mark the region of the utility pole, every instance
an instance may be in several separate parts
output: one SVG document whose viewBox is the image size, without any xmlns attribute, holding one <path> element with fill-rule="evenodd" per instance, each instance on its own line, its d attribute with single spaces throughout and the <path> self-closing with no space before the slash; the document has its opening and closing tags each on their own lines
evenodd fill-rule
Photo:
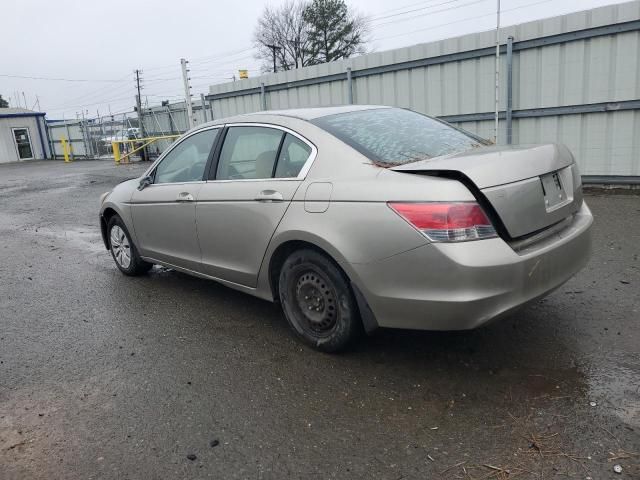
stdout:
<svg viewBox="0 0 640 480">
<path fill-rule="evenodd" d="M 84 108 L 81 112 L 81 118 L 80 129 L 82 134 L 82 138 L 84 147 L 85 158 L 89 158 L 90 155 L 92 155 L 90 142 L 88 142 L 89 137 L 87 127 L 87 121 L 86 123 Z"/>
<path fill-rule="evenodd" d="M 277 72 L 276 55 L 276 51 L 281 50 L 281 47 L 274 45 L 266 44 L 268 45 L 264 45 L 272 50 L 273 58 L 273 72 L 275 73 Z"/>
<path fill-rule="evenodd" d="M 24 108 L 27 109 L 28 109 L 28 107 L 26 99 L 25 93 L 26 92 L 22 91 L 22 95 L 24 100 Z"/>
<path fill-rule="evenodd" d="M 185 101 L 187 109 L 187 113 L 188 121 L 189 128 L 193 128 L 196 124 L 193 114 L 193 110 L 191 98 L 191 87 L 189 83 L 190 78 L 188 76 L 189 69 L 187 67 L 188 62 L 185 58 L 181 58 L 181 64 L 183 79 L 185 95 Z"/>
<path fill-rule="evenodd" d="M 142 71 L 138 69 L 135 70 L 136 80 L 136 87 L 137 91 L 136 100 L 136 107 L 139 124 L 140 133 L 142 138 L 146 138 L 146 134 L 144 126 L 143 117 L 142 107 L 141 102 L 141 86 L 140 75 Z"/>
<path fill-rule="evenodd" d="M 498 137 L 499 115 L 499 76 L 500 54 L 500 0 L 497 0 L 497 12 L 496 35 L 496 46 L 495 69 L 495 108 L 494 131 L 494 140 L 495 144 L 498 144 Z"/>
<path fill-rule="evenodd" d="M 138 69 L 135 70 L 136 80 L 136 87 L 137 91 L 136 100 L 136 107 L 138 119 L 139 124 L 140 134 L 142 138 L 146 138 L 146 133 L 144 125 L 144 118 L 142 110 L 141 97 L 141 84 L 140 75 L 142 71 Z"/>
<path fill-rule="evenodd" d="M 140 75 L 142 71 L 138 69 L 135 70 L 136 86 L 137 92 L 135 100 L 136 100 L 136 108 L 138 120 L 138 126 L 141 138 L 146 138 L 146 133 L 144 125 L 144 118 L 142 110 L 141 98 L 141 94 Z M 148 152 L 146 147 L 142 149 L 141 156 L 142 160 L 148 160 Z"/>
<path fill-rule="evenodd" d="M 96 109 L 97 117 L 99 124 L 100 134 L 100 138 L 104 138 L 105 134 L 103 123 L 103 119 L 100 114 L 99 109 Z M 101 154 L 101 150 L 100 146 L 101 144 L 98 139 L 99 138 L 95 138 L 95 147 L 97 155 L 100 156 Z"/>
</svg>

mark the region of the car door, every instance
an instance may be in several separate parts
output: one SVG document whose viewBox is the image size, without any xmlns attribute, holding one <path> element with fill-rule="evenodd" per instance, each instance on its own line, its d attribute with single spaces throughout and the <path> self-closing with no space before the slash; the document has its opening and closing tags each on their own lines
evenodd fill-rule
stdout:
<svg viewBox="0 0 640 480">
<path fill-rule="evenodd" d="M 196 219 L 201 250 L 203 272 L 217 278 L 255 288 L 261 263 L 270 240 L 316 154 L 316 147 L 294 132 L 280 127 L 258 124 L 234 124 L 226 127 L 222 143 L 218 150 L 217 161 L 212 162 L 209 179 L 200 189 L 196 210 Z"/>
<path fill-rule="evenodd" d="M 195 132 L 180 140 L 161 159 L 150 173 L 152 183 L 141 190 L 136 190 L 132 196 L 131 207 L 134 227 L 141 255 L 155 260 L 191 270 L 199 270 L 201 263 L 201 256 L 196 229 L 195 214 L 195 201 L 204 182 L 206 168 L 212 154 L 214 145 L 221 129 L 217 128 L 208 128 Z"/>
</svg>

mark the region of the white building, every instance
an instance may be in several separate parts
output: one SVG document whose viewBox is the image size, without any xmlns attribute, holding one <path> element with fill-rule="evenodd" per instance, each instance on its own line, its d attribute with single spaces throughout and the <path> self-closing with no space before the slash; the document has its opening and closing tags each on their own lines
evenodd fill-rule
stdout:
<svg viewBox="0 0 640 480">
<path fill-rule="evenodd" d="M 45 159 L 50 158 L 50 151 L 45 122 L 45 113 L 37 112 L 21 108 L 0 108 L 0 163 L 4 163 L 32 159 Z"/>
</svg>

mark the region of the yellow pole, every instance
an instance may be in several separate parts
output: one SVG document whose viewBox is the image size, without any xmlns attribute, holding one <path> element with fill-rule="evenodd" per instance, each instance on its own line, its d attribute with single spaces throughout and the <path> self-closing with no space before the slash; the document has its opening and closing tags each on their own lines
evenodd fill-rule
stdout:
<svg viewBox="0 0 640 480">
<path fill-rule="evenodd" d="M 118 164 L 120 163 L 120 152 L 119 145 L 116 141 L 112 142 L 112 146 L 115 163 Z"/>
<path fill-rule="evenodd" d="M 62 148 L 63 152 L 64 160 L 65 164 L 70 162 L 68 145 L 67 140 L 63 137 L 61 137 Z"/>
</svg>

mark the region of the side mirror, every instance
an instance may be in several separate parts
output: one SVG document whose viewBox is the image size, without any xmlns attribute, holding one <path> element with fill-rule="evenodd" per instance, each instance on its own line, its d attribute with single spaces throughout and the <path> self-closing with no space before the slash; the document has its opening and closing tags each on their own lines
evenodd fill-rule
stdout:
<svg viewBox="0 0 640 480">
<path fill-rule="evenodd" d="M 139 185 L 137 188 L 140 192 L 142 190 L 153 183 L 153 178 L 150 176 L 145 176 L 140 180 Z"/>
</svg>

